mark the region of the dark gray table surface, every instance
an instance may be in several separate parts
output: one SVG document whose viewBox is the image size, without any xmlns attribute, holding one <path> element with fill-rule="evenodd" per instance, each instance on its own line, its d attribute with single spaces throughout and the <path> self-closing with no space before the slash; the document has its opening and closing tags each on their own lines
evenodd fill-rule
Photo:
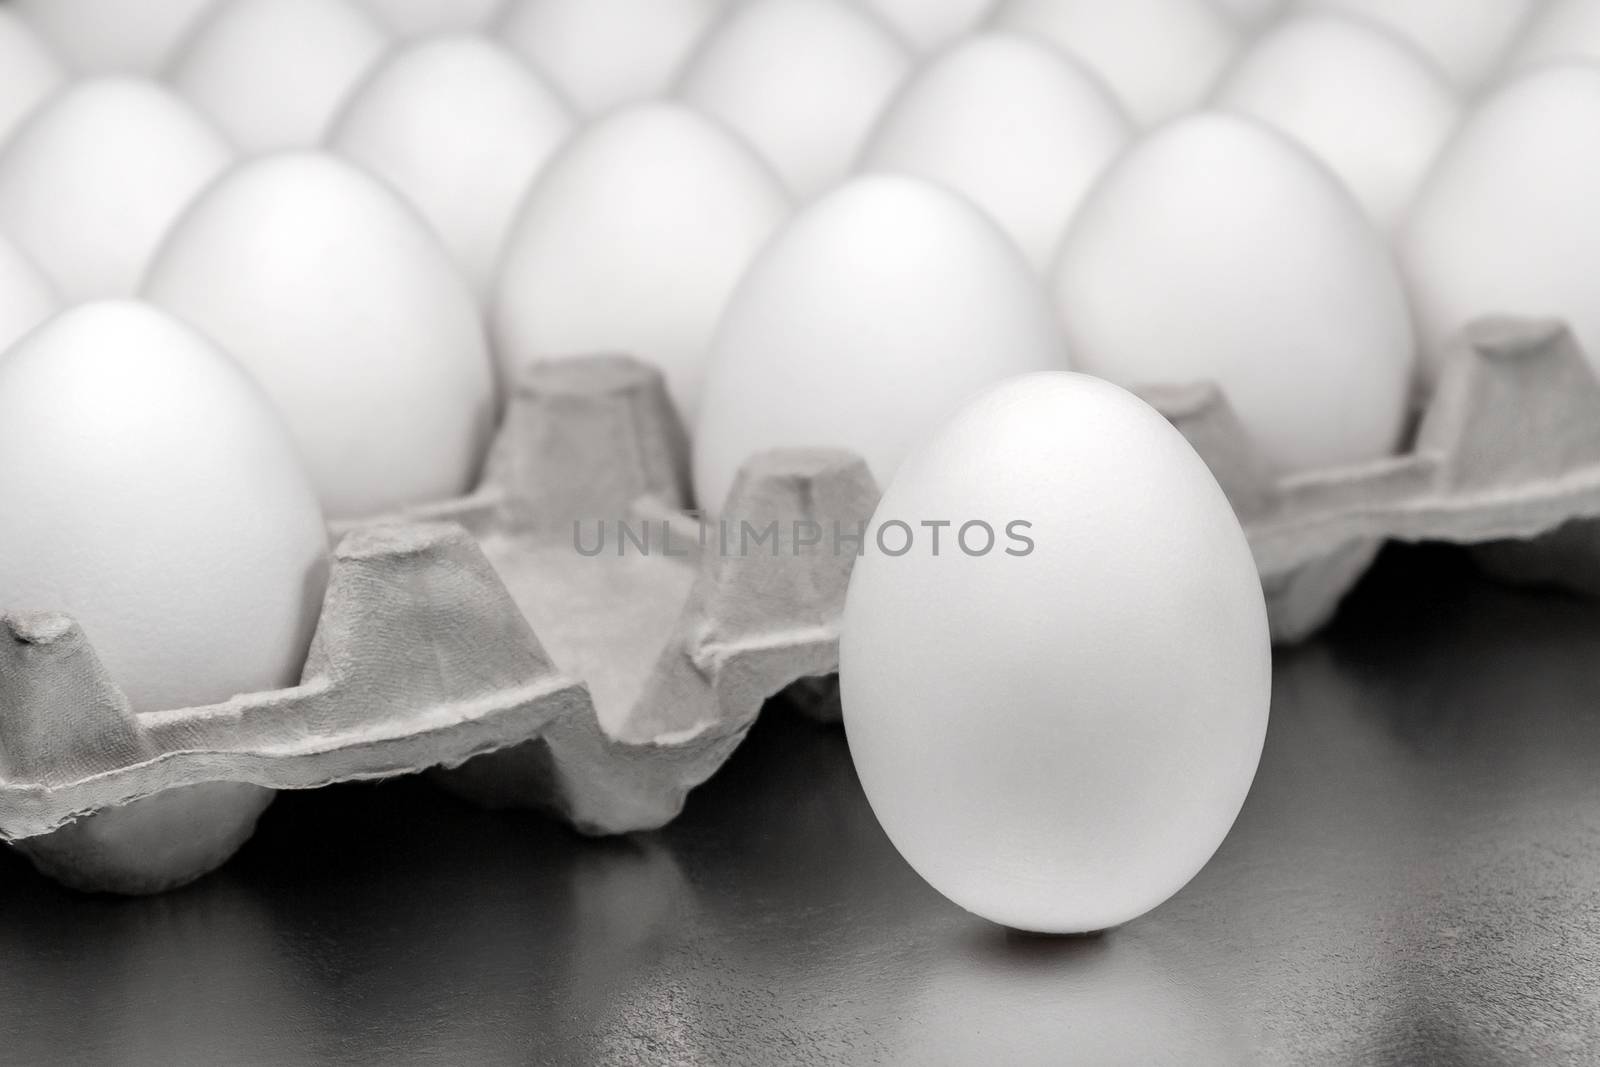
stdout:
<svg viewBox="0 0 1600 1067">
<path fill-rule="evenodd" d="M 626 840 L 586 841 L 532 814 L 481 813 L 418 780 L 281 796 L 246 849 L 218 875 L 167 897 L 127 900 L 78 896 L 44 882 L 15 854 L 0 855 L 0 1063 L 982 1063 L 1600 1063 L 1600 604 L 1492 586 L 1447 551 L 1389 552 L 1324 639 L 1278 655 L 1272 721 L 1261 772 L 1237 826 L 1211 865 L 1178 896 L 1144 919 L 1096 939 L 1043 939 L 1010 934 L 965 914 L 922 885 L 882 837 L 854 778 L 842 732 L 770 710 L 744 747 L 667 831 Z"/>
</svg>

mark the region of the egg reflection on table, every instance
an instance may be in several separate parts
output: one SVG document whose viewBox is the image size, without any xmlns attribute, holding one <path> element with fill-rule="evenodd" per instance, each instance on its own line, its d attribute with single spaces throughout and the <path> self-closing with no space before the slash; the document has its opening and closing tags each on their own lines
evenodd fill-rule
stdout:
<svg viewBox="0 0 1600 1067">
<path fill-rule="evenodd" d="M 1392 453 L 1401 435 L 1413 366 L 1413 333 L 1405 292 L 1387 247 L 1348 192 L 1306 153 L 1268 127 L 1235 116 L 1205 112 L 1151 132 L 1115 163 L 1079 211 L 1055 268 L 1056 301 L 1076 366 L 1129 388 L 1210 381 L 1219 386 L 1268 465 L 1284 473 L 1370 460 Z"/>
<path fill-rule="evenodd" d="M 131 295 L 167 230 L 193 199 L 234 161 L 232 149 L 214 127 L 166 87 L 144 78 L 117 76 L 81 80 L 50 100 L 17 130 L 0 155 L 0 229 L 18 242 L 70 301 Z"/>
<path fill-rule="evenodd" d="M 658 102 L 627 107 L 589 125 L 552 161 L 519 210 L 500 271 L 491 317 L 496 350 L 509 380 L 521 366 L 543 359 L 621 350 L 645 358 L 662 370 L 679 412 L 690 419 L 696 410 L 709 347 L 722 311 L 751 260 L 789 214 L 789 197 L 771 170 L 721 127 L 681 104 Z"/>
<path fill-rule="evenodd" d="M 1196 875 L 1223 841 L 1249 791 L 1264 743 L 1271 686 L 1271 658 L 1263 595 L 1249 546 L 1224 494 L 1189 443 L 1153 409 L 1116 387 L 1083 375 L 1055 373 L 1020 377 L 982 394 L 900 464 L 873 517 L 874 529 L 899 521 L 920 535 L 910 551 L 896 557 L 870 549 L 855 563 L 841 625 L 840 686 L 850 750 L 868 801 L 899 853 L 938 891 L 968 910 L 1005 926 L 1046 933 L 1083 933 L 1120 925 L 1159 905 Z M 949 522 L 941 552 L 923 524 Z"/>
<path fill-rule="evenodd" d="M 771 163 L 798 197 L 808 199 L 847 176 L 872 127 L 912 65 L 906 47 L 869 11 L 837 0 L 751 0 L 736 7 L 706 39 L 690 60 L 676 92 L 684 101 L 730 126 Z"/>
<path fill-rule="evenodd" d="M 328 147 L 393 185 L 423 214 L 451 251 L 481 297 L 486 297 L 517 207 L 538 173 L 574 127 L 568 105 L 516 56 L 483 36 L 461 34 L 431 37 L 392 53 L 351 97 L 329 133 Z"/>
<path fill-rule="evenodd" d="M 282 410 L 330 518 L 357 518 L 462 494 L 476 477 L 494 418 L 494 378 L 475 298 L 434 234 L 389 188 L 324 152 L 293 152 L 265 156 L 242 165 L 214 184 L 178 222 L 150 269 L 142 293 L 203 331 L 242 363 Z"/>
<path fill-rule="evenodd" d="M 891 476 L 908 449 L 981 389 L 1013 375 L 1068 366 L 1044 291 L 1023 257 L 999 229 L 963 198 L 915 178 L 881 175 L 856 178 L 813 203 L 793 219 L 759 255 L 730 303 L 716 334 L 695 433 L 693 475 L 698 502 L 713 513 L 724 505 L 739 468 L 759 450 L 799 446 L 850 449 L 863 457 L 881 484 Z"/>
<path fill-rule="evenodd" d="M 999 223 L 1041 271 L 1050 265 L 1070 219 L 1095 180 L 1126 143 L 1130 132 L 1127 119 L 1099 81 L 1057 50 L 1021 35 L 995 33 L 975 36 L 929 60 L 893 99 L 868 144 L 859 169 L 904 173 L 926 178 L 972 199 Z"/>
</svg>

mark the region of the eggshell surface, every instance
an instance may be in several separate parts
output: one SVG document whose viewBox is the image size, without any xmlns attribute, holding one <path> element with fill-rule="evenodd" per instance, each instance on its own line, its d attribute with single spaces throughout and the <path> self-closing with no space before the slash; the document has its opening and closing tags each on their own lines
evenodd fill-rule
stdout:
<svg viewBox="0 0 1600 1067">
<path fill-rule="evenodd" d="M 1204 112 L 1151 132 L 1113 165 L 1076 216 L 1055 271 L 1056 305 L 1076 367 L 1130 388 L 1210 382 L 1219 386 L 1268 465 L 1283 473 L 1354 463 L 1391 454 L 1401 433 L 1413 364 L 1413 333 L 1404 288 L 1388 250 L 1357 204 L 1327 171 L 1281 135 L 1251 120 Z"/>
<path fill-rule="evenodd" d="M 1476 318 L 1495 314 L 1565 319 L 1595 367 L 1600 367 L 1600 304 L 1595 301 L 1595 278 L 1600 275 L 1600 219 L 1594 211 L 1595 190 L 1600 184 L 1600 68 L 1585 63 L 1541 68 L 1509 83 L 1480 104 L 1445 150 L 1419 197 L 1400 240 L 1401 256 L 1413 294 L 1429 375 L 1436 375 L 1460 331 Z"/>
<path fill-rule="evenodd" d="M 1218 80 L 1238 45 L 1239 30 L 1231 20 L 1202 0 L 1041 0 L 1005 0 L 992 23 L 998 28 L 1034 35 L 1055 44 L 1098 73 L 1136 123 L 1151 126 L 1197 106 Z"/>
<path fill-rule="evenodd" d="M 369 15 L 341 0 L 226 0 L 203 20 L 177 53 L 167 75 L 176 88 L 216 121 L 237 147 L 248 155 L 318 144 L 346 98 L 384 53 L 389 40 Z"/>
<path fill-rule="evenodd" d="M 1049 266 L 1071 217 L 1098 176 L 1127 142 L 1131 129 L 1120 109 L 1098 80 L 1052 47 L 1018 35 L 996 33 L 973 37 L 927 62 L 896 96 L 880 122 L 864 154 L 861 168 L 917 175 L 967 196 L 1002 226 L 1040 270 Z"/>
<path fill-rule="evenodd" d="M 1398 224 L 1460 116 L 1453 89 L 1428 60 L 1393 35 L 1367 23 L 1334 15 L 1307 14 L 1286 20 L 1267 31 L 1233 67 L 1214 99 L 1216 106 L 1259 119 L 1298 142 L 1332 170 L 1359 199 L 1374 222 L 1386 230 Z"/>
<path fill-rule="evenodd" d="M 187 205 L 233 162 L 233 152 L 221 135 L 177 95 L 158 83 L 142 78 L 119 76 L 82 80 L 52 99 L 19 128 L 0 154 L 0 230 L 12 236 L 70 301 L 132 295 L 159 243 Z"/>
<path fill-rule="evenodd" d="M 11 8 L 0 6 L 0 70 L 6 75 L 0 81 L 0 147 L 4 144 L 16 126 L 62 84 L 67 76 L 60 60 L 25 20 L 19 17 Z"/>
<path fill-rule="evenodd" d="M 887 175 L 856 178 L 801 211 L 758 256 L 730 304 L 716 335 L 696 430 L 693 473 L 698 500 L 709 511 L 721 510 L 740 467 L 756 452 L 773 448 L 803 446 L 850 449 L 863 457 L 883 485 L 915 442 L 986 386 L 1017 374 L 1067 367 L 1046 296 L 1020 252 L 975 208 L 954 194 L 916 179 Z"/>
<path fill-rule="evenodd" d="M 855 564 L 841 626 L 840 685 L 850 751 L 871 807 L 897 850 L 926 881 L 959 906 L 1006 927 L 1059 934 L 1105 930 L 1140 916 L 1178 892 L 1216 852 L 1245 800 L 1263 749 L 1271 687 L 1271 654 L 1262 592 L 1247 542 L 1222 491 L 1191 447 L 1157 412 L 1113 385 L 1080 375 L 1052 374 L 1018 378 L 982 394 L 906 460 L 887 489 L 872 521 L 952 521 L 938 556 L 926 538 L 904 556 L 868 551 Z M 955 529 L 977 521 L 998 529 L 1024 520 L 1031 551 L 1004 537 L 987 553 L 980 534 L 958 543 Z"/>
<path fill-rule="evenodd" d="M 352 97 L 330 133 L 329 145 L 338 153 L 394 186 L 418 209 L 444 241 L 480 296 L 486 295 L 517 207 L 545 163 L 570 133 L 574 122 L 568 105 L 518 58 L 487 38 L 466 34 L 431 37 L 390 55 Z"/>
<path fill-rule="evenodd" d="M 362 6 L 391 33 L 403 39 L 422 37 L 435 34 L 484 28 L 503 6 L 502 0 L 361 0 Z"/>
<path fill-rule="evenodd" d="M 12 5 L 40 30 L 77 71 L 90 74 L 109 73 L 157 74 L 184 37 L 218 0 L 13 0 Z"/>
<path fill-rule="evenodd" d="M 137 712 L 207 705 L 244 693 L 296 684 L 321 604 L 326 572 L 326 534 L 316 498 L 281 421 L 250 378 L 210 342 L 153 307 L 127 301 L 84 304 L 48 322 L 0 360 L 0 610 L 59 612 L 75 619 Z"/>
<path fill-rule="evenodd" d="M 584 115 L 597 115 L 620 105 L 663 94 L 677 77 L 695 46 L 729 7 L 730 0 L 511 0 L 498 20 L 501 39 L 549 76 Z"/>
<path fill-rule="evenodd" d="M 836 0 L 753 0 L 734 9 L 708 37 L 691 60 L 677 91 L 686 102 L 730 126 L 772 164 L 799 198 L 810 198 L 846 177 L 875 122 L 912 65 L 906 48 L 885 25 L 865 11 Z"/>
<path fill-rule="evenodd" d="M 1551 0 L 1537 10 L 1524 34 L 1519 38 L 1506 65 L 1512 72 L 1524 72 L 1555 62 L 1575 60 L 1600 61 L 1600 3 L 1595 0 Z"/>
<path fill-rule="evenodd" d="M 507 248 L 491 313 L 495 346 L 509 380 L 519 367 L 544 359 L 620 350 L 648 360 L 662 370 L 679 411 L 690 417 L 696 408 L 709 348 L 723 310 L 749 263 L 789 214 L 788 196 L 772 171 L 722 128 L 681 104 L 657 103 L 627 107 L 591 124 L 553 160 L 522 206 Z"/>
<path fill-rule="evenodd" d="M 947 45 L 978 29 L 995 9 L 998 0 L 865 0 L 866 4 L 875 11 L 906 41 L 919 50 L 930 51 Z"/>
<path fill-rule="evenodd" d="M 12 242 L 0 237 L 0 354 L 4 352 L 23 335 L 55 313 L 59 302 L 57 294 L 48 280 Z"/>
<path fill-rule="evenodd" d="M 391 190 L 334 157 L 316 151 L 268 155 L 238 167 L 210 188 L 179 222 L 151 268 L 143 294 L 203 331 L 240 361 L 283 412 L 330 518 L 356 518 L 458 495 L 472 486 L 491 430 L 494 412 L 493 372 L 473 295 L 436 237 Z"/>
<path fill-rule="evenodd" d="M 1362 17 L 1389 28 L 1429 55 L 1460 89 L 1474 89 L 1492 75 L 1543 0 L 1342 0 L 1300 0 L 1303 7 L 1333 10 Z"/>
</svg>

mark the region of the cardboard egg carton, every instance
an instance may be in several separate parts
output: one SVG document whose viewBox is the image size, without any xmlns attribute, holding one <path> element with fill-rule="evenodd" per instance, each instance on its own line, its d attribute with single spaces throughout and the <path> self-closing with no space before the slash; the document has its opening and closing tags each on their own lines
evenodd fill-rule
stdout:
<svg viewBox="0 0 1600 1067">
<path fill-rule="evenodd" d="M 1302 640 L 1326 623 L 1387 540 L 1451 542 L 1473 546 L 1484 566 L 1504 578 L 1600 592 L 1600 388 L 1600 381 L 1566 328 L 1549 321 L 1494 319 L 1472 325 L 1444 372 L 1402 455 L 1352 466 L 1275 479 L 1219 390 L 1210 385 L 1149 389 L 1143 395 L 1180 429 L 1213 470 L 1245 527 L 1266 590 L 1273 640 L 1286 643 Z"/>
</svg>

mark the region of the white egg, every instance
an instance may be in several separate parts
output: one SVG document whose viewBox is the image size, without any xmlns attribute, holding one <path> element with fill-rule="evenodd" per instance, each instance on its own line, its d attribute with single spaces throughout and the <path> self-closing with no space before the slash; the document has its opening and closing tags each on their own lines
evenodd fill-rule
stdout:
<svg viewBox="0 0 1600 1067">
<path fill-rule="evenodd" d="M 53 286 L 21 250 L 4 237 L 0 237 L 0 354 L 20 338 L 53 314 L 58 309 L 59 299 Z"/>
<path fill-rule="evenodd" d="M 510 0 L 499 19 L 499 32 L 506 43 L 552 79 L 581 112 L 595 115 L 629 102 L 662 95 L 674 81 L 695 46 L 728 8 L 730 0 Z"/>
<path fill-rule="evenodd" d="M 1453 89 L 1431 62 L 1401 39 L 1368 22 L 1332 14 L 1310 13 L 1289 18 L 1268 30 L 1233 67 L 1214 97 L 1214 105 L 1259 119 L 1291 137 L 1326 164 L 1360 200 L 1374 222 L 1385 230 L 1397 225 L 1460 116 Z"/>
<path fill-rule="evenodd" d="M 732 292 L 755 255 L 789 214 L 789 199 L 777 177 L 743 145 L 717 125 L 682 105 L 664 102 L 627 107 L 589 125 L 557 156 L 524 202 L 507 246 L 491 314 L 495 347 L 510 379 L 518 367 L 543 359 L 620 350 L 646 359 L 661 369 L 680 412 L 693 417 L 714 331 Z"/>
<path fill-rule="evenodd" d="M 1491 75 L 1524 28 L 1530 16 L 1544 0 L 1299 0 L 1301 7 L 1330 9 L 1362 17 L 1396 31 L 1433 59 L 1459 89 L 1472 89 Z"/>
<path fill-rule="evenodd" d="M 66 75 L 60 60 L 31 27 L 10 8 L 0 5 L 0 70 L 5 74 L 0 80 L 0 147 L 4 144 L 18 124 L 63 83 Z"/>
<path fill-rule="evenodd" d="M 154 74 L 160 70 L 175 48 L 218 0 L 26 0 L 13 0 L 13 5 L 51 41 L 75 69 L 87 73 L 129 73 Z"/>
<path fill-rule="evenodd" d="M 0 610 L 61 612 L 73 616 L 137 712 L 201 705 L 297 683 L 321 603 L 326 571 L 326 533 L 315 495 L 281 421 L 250 378 L 215 346 L 162 312 L 136 301 L 86 303 L 53 319 L 0 359 Z"/>
<path fill-rule="evenodd" d="M 15 133 L 0 155 L 0 229 L 14 238 L 71 302 L 132 294 L 157 247 L 184 208 L 233 162 L 232 149 L 214 128 L 168 88 L 144 78 L 113 76 L 79 81 L 37 110 Z"/>
<path fill-rule="evenodd" d="M 495 415 L 493 371 L 472 293 L 435 236 L 396 194 L 348 164 L 319 152 L 268 155 L 240 166 L 211 187 L 179 222 L 153 264 L 143 289 L 148 298 L 186 319 L 228 350 L 258 379 L 283 412 L 330 518 L 356 518 L 460 494 L 473 484 Z"/>
<path fill-rule="evenodd" d="M 1329 173 L 1290 141 L 1252 120 L 1205 112 L 1153 131 L 1112 166 L 1080 211 L 1065 241 L 1056 273 L 1056 299 L 1076 366 L 1127 387 L 1212 381 L 1221 388 L 1266 461 L 1284 473 L 1374 459 L 1392 452 L 1401 432 L 1412 368 L 1412 328 L 1402 282 L 1386 246 L 1354 201 Z"/>
<path fill-rule="evenodd" d="M 750 142 L 777 170 L 797 195 L 806 199 L 845 178 L 888 100 L 909 71 L 910 57 L 891 31 L 869 15 L 838 0 L 753 0 L 736 8 L 707 39 L 691 61 L 678 90 L 685 101 L 724 122 Z"/>
<path fill-rule="evenodd" d="M 1264 743 L 1271 686 L 1271 655 L 1262 593 L 1249 547 L 1222 491 L 1185 439 L 1152 409 L 1113 386 L 1078 374 L 1028 375 L 995 388 L 967 407 L 902 465 L 874 514 L 874 527 L 903 522 L 918 535 L 911 551 L 896 558 L 871 546 L 855 564 L 841 627 L 840 685 L 851 755 L 873 810 L 898 851 L 934 888 L 967 910 L 1008 927 L 1050 933 L 1096 932 L 1129 921 L 1170 898 L 1200 870 L 1223 841 L 1248 793 Z M 936 556 L 926 522 L 951 522 Z M 893 552 L 905 541 L 898 529 L 888 538 Z"/>
<path fill-rule="evenodd" d="M 923 51 L 930 51 L 947 45 L 978 29 L 987 20 L 999 0 L 865 0 L 866 4 L 875 11 L 910 44 Z"/>
<path fill-rule="evenodd" d="M 173 84 L 197 106 L 210 115 L 239 148 L 249 154 L 317 144 L 349 94 L 382 56 L 389 41 L 369 15 L 342 0 L 226 0 L 204 19 L 177 53 L 167 75 Z"/>
<path fill-rule="evenodd" d="M 928 61 L 894 98 L 867 146 L 860 169 L 915 174 L 967 196 L 997 220 L 1040 270 L 1050 265 L 1071 216 L 1098 176 L 1128 141 L 1130 125 L 1100 82 L 1056 49 L 1027 37 L 995 32 L 973 37 Z"/>
<path fill-rule="evenodd" d="M 1017 374 L 1067 367 L 1046 295 L 1023 257 L 994 225 L 966 201 L 932 184 L 901 176 L 869 176 L 851 180 L 805 209 L 760 253 L 731 302 L 715 338 L 695 436 L 694 481 L 701 506 L 715 512 L 723 506 L 739 469 L 756 452 L 774 448 L 808 446 L 850 449 L 864 458 L 880 484 L 888 480 L 912 445 L 984 387 Z"/>
<path fill-rule="evenodd" d="M 503 5 L 501 0 L 360 0 L 361 4 L 390 32 L 400 38 L 416 38 L 436 34 L 484 28 Z"/>
<path fill-rule="evenodd" d="M 1060 47 L 1099 74 L 1136 122 L 1147 125 L 1165 120 L 1197 106 L 1220 77 L 1236 48 L 1239 32 L 1231 20 L 1203 0 L 1035 0 L 1006 0 L 995 15 L 994 26 L 1035 35 Z"/>
<path fill-rule="evenodd" d="M 546 162 L 572 130 L 573 116 L 564 101 L 516 56 L 492 41 L 474 34 L 430 37 L 391 54 L 353 95 L 329 135 L 329 147 L 393 185 L 419 210 L 445 242 L 481 297 L 487 294 L 517 206 Z"/>
<path fill-rule="evenodd" d="M 1523 72 L 1545 64 L 1567 60 L 1600 60 L 1600 3 L 1595 0 L 1548 0 L 1544 7 L 1536 11 L 1528 27 L 1512 51 L 1506 65 L 1513 72 Z"/>
<path fill-rule="evenodd" d="M 1244 27 L 1252 28 L 1268 22 L 1282 13 L 1290 0 L 1212 0 L 1216 7 Z"/>
<path fill-rule="evenodd" d="M 1594 210 L 1595 192 L 1600 186 L 1600 66 L 1573 64 L 1541 68 L 1503 86 L 1465 120 L 1424 186 L 1400 240 L 1401 256 L 1413 293 L 1429 374 L 1435 376 L 1458 333 L 1475 318 L 1496 315 L 1564 318 L 1596 367 L 1600 369 L 1600 301 L 1595 300 L 1595 279 L 1600 276 L 1600 217 Z"/>
</svg>

